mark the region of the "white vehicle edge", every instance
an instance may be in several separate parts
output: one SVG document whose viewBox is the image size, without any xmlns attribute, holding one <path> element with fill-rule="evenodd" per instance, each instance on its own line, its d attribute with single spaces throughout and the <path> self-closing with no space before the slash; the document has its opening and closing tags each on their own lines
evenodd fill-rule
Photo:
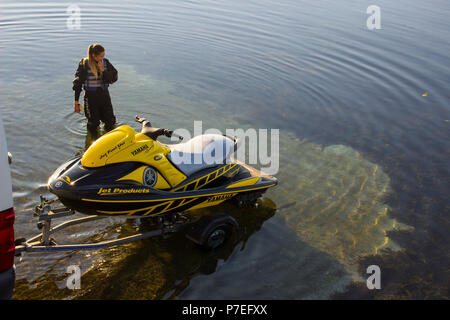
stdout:
<svg viewBox="0 0 450 320">
<path fill-rule="evenodd" d="M 14 220 L 14 214 L 11 176 L 7 145 L 1 110 L 0 111 L 0 299 L 12 299 L 15 281 L 14 250 L 15 252 L 14 239 L 14 230 L 13 226 Z"/>
</svg>

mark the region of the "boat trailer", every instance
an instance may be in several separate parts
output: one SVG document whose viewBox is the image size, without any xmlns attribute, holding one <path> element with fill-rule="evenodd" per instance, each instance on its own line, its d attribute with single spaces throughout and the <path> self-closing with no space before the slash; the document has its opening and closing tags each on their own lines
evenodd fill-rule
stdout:
<svg viewBox="0 0 450 320">
<path fill-rule="evenodd" d="M 189 218 L 186 217 L 184 213 L 173 213 L 169 215 L 162 215 L 154 217 L 124 216 L 119 217 L 149 219 L 153 219 L 153 223 L 157 225 L 158 229 L 121 238 L 93 243 L 69 244 L 59 244 L 50 236 L 57 232 L 70 226 L 110 217 L 106 215 L 95 215 L 69 220 L 53 227 L 51 220 L 71 216 L 77 213 L 75 210 L 65 207 L 53 207 L 53 204 L 58 201 L 58 198 L 52 199 L 48 199 L 40 195 L 40 204 L 34 207 L 34 216 L 38 217 L 37 227 L 43 232 L 29 239 L 19 238 L 15 240 L 15 255 L 19 256 L 24 252 L 38 252 L 61 251 L 84 250 L 95 250 L 127 243 L 157 236 L 164 236 L 178 231 L 187 224 L 193 224 L 186 234 L 186 237 L 195 243 L 209 249 L 214 249 L 224 242 L 227 235 L 224 231 L 232 231 L 238 229 L 238 224 L 231 216 L 222 214 L 205 216 L 201 218 L 198 223 L 189 222 Z"/>
</svg>

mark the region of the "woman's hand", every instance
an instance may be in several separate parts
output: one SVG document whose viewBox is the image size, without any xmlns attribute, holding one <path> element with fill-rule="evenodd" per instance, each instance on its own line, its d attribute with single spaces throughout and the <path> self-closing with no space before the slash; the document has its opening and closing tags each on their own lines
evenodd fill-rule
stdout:
<svg viewBox="0 0 450 320">
<path fill-rule="evenodd" d="M 76 113 L 80 113 L 81 109 L 81 104 L 80 106 L 79 102 L 75 101 L 74 104 L 74 110 Z"/>
<path fill-rule="evenodd" d="M 104 72 L 104 69 L 103 60 L 99 60 L 101 61 L 97 62 L 97 66 L 100 71 L 103 72 Z"/>
</svg>

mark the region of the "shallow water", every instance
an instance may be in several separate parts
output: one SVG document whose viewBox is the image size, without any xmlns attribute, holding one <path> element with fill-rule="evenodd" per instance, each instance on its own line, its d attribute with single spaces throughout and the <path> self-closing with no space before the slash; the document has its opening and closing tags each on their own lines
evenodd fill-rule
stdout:
<svg viewBox="0 0 450 320">
<path fill-rule="evenodd" d="M 280 128 L 280 186 L 266 193 L 264 205 L 247 215 L 233 211 L 245 233 L 242 239 L 211 255 L 198 250 L 180 236 L 141 242 L 95 252 L 77 252 L 48 255 L 30 254 L 16 259 L 17 279 L 15 298 L 130 298 L 135 299 L 208 298 L 219 299 L 274 298 L 300 299 L 323 298 L 448 298 L 449 238 L 450 114 L 448 104 L 450 7 L 443 1 L 377 1 L 382 13 L 382 30 L 369 31 L 366 26 L 366 9 L 373 2 L 323 1 L 240 2 L 230 1 L 133 1 L 126 4 L 116 1 L 100 4 L 80 1 L 81 30 L 67 30 L 67 3 L 6 1 L 0 4 L 0 101 L 9 149 L 14 154 L 13 177 L 17 235 L 30 236 L 37 232 L 31 209 L 45 189 L 48 176 L 62 162 L 85 149 L 85 117 L 72 113 L 73 93 L 70 86 L 77 63 L 91 42 L 101 42 L 107 49 L 106 55 L 119 71 L 119 80 L 110 90 L 118 122 L 136 127 L 132 120 L 137 113 L 161 127 L 191 129 L 195 120 L 203 120 L 203 128 Z M 60 237 L 66 241 L 84 241 L 129 234 L 141 227 L 130 221 L 112 219 L 83 228 L 71 228 Z M 64 288 L 67 267 L 73 263 L 82 266 L 82 290 L 74 293 Z M 369 291 L 365 285 L 366 267 L 377 263 L 382 269 L 382 290 Z M 233 210 L 226 206 L 217 210 Z"/>
</svg>

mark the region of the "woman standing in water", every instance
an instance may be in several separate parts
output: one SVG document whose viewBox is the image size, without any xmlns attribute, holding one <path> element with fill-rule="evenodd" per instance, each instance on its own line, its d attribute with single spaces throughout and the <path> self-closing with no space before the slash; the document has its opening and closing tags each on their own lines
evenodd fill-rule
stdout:
<svg viewBox="0 0 450 320">
<path fill-rule="evenodd" d="M 80 62 L 73 81 L 73 89 L 75 92 L 74 110 L 79 114 L 81 107 L 79 100 L 83 85 L 85 90 L 84 99 L 84 110 L 86 118 L 88 119 L 87 128 L 94 140 L 98 135 L 97 129 L 101 120 L 104 124 L 105 131 L 109 131 L 114 128 L 116 120 L 114 113 L 108 88 L 109 84 L 116 82 L 118 78 L 118 72 L 105 56 L 105 48 L 98 43 L 89 45 L 87 52 L 87 58 L 83 58 Z"/>
</svg>

